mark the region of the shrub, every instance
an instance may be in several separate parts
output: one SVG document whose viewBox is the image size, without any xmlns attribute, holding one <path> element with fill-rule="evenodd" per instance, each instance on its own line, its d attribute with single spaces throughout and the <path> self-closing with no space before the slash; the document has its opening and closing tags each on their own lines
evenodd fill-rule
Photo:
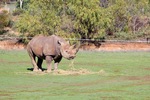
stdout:
<svg viewBox="0 0 150 100">
<path fill-rule="evenodd" d="M 4 10 L 0 11 L 0 31 L 2 32 L 4 27 L 8 26 L 10 19 L 10 18 L 9 14 L 7 10 Z"/>
<path fill-rule="evenodd" d="M 134 37 L 132 36 L 134 35 L 129 34 L 131 33 L 121 32 L 117 32 L 114 34 L 114 38 L 121 40 L 129 40 Z"/>
<path fill-rule="evenodd" d="M 14 16 L 22 14 L 24 11 L 25 10 L 21 9 L 17 8 L 19 9 L 15 9 L 12 14 Z"/>
</svg>

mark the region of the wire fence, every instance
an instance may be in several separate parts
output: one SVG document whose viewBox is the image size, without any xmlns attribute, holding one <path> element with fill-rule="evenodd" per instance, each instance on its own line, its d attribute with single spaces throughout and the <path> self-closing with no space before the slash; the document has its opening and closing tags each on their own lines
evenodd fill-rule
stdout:
<svg viewBox="0 0 150 100">
<path fill-rule="evenodd" d="M 146 38 L 141 40 L 114 40 L 100 39 L 84 39 L 70 38 L 65 38 L 65 40 L 74 41 L 87 42 L 104 42 L 117 43 L 119 42 L 124 43 L 150 43 L 150 38 Z M 1 35 L 0 37 L 0 41 L 9 40 L 16 40 L 27 39 L 31 39 L 34 37 L 20 37 L 12 36 L 14 37 L 10 36 L 5 36 Z"/>
</svg>

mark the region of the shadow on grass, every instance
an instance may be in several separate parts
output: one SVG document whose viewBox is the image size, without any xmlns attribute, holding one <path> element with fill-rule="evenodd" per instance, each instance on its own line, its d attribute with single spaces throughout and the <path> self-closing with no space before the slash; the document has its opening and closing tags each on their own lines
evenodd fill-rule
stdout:
<svg viewBox="0 0 150 100">
<path fill-rule="evenodd" d="M 27 70 L 32 71 L 33 71 L 34 68 L 27 68 Z M 42 71 L 48 70 L 46 68 L 42 68 Z"/>
</svg>

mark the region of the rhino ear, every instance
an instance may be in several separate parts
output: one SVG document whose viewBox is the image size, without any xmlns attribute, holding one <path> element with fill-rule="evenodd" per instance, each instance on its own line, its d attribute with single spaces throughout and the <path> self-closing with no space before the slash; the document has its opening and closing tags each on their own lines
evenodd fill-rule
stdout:
<svg viewBox="0 0 150 100">
<path fill-rule="evenodd" d="M 64 43 L 59 40 L 58 43 L 59 45 L 63 45 Z"/>
</svg>

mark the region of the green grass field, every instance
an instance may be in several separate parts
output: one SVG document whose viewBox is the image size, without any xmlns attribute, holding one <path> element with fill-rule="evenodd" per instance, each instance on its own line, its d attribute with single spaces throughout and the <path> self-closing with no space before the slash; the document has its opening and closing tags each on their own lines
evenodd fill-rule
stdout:
<svg viewBox="0 0 150 100">
<path fill-rule="evenodd" d="M 73 60 L 74 62 L 70 61 L 63 59 L 59 66 L 59 69 L 64 70 L 71 70 L 74 66 L 74 69 L 86 69 L 92 72 L 97 72 L 101 71 L 101 73 L 87 74 L 82 75 L 78 74 L 73 74 L 65 75 L 61 74 L 59 75 L 51 73 L 36 73 L 31 71 L 32 65 L 31 66 L 30 60 L 26 51 L 5 51 L 1 50 L 0 53 L 0 100 L 150 100 L 150 52 L 98 52 L 80 51 L 77 55 L 77 57 Z M 44 61 L 44 68 L 46 68 L 46 65 Z"/>
</svg>

